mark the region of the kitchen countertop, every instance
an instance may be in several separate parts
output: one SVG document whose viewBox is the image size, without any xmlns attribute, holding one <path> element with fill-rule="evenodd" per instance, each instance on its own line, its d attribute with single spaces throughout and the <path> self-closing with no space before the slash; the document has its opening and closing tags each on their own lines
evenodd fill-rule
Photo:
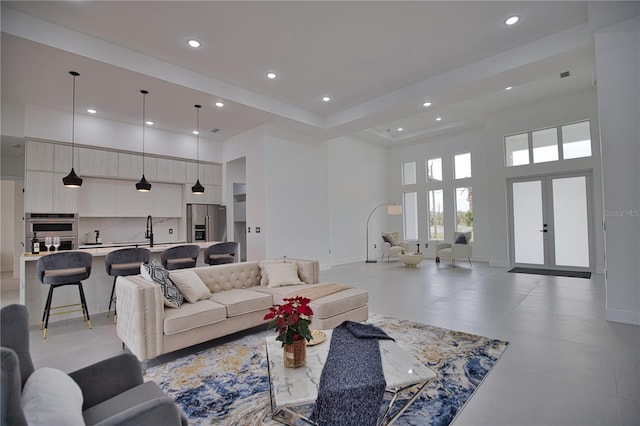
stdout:
<svg viewBox="0 0 640 426">
<path fill-rule="evenodd" d="M 84 245 L 80 246 L 79 250 L 92 254 L 94 256 L 105 256 L 112 251 L 127 247 L 143 247 L 148 249 L 153 253 L 161 252 L 171 247 L 187 244 L 194 244 L 199 246 L 203 249 L 219 242 L 220 241 L 212 241 L 210 242 L 196 242 L 192 243 L 180 242 L 176 242 L 154 243 L 154 247 L 149 247 L 149 242 L 143 243 L 116 243 L 97 245 Z M 21 257 L 22 260 L 27 261 L 34 261 L 48 254 L 47 252 L 35 255 L 28 253 L 24 253 Z"/>
</svg>

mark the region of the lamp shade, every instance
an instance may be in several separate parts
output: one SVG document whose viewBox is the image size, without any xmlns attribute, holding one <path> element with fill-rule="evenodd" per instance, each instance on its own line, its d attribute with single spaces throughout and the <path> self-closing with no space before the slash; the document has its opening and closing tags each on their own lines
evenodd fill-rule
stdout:
<svg viewBox="0 0 640 426">
<path fill-rule="evenodd" d="M 137 191 L 142 192 L 149 192 L 151 189 L 152 185 L 148 182 L 143 173 L 143 175 L 140 181 L 136 183 L 136 187 Z"/>
<path fill-rule="evenodd" d="M 65 187 L 76 188 L 81 187 L 83 180 L 83 179 L 78 176 L 75 171 L 73 167 L 72 168 L 69 174 L 63 178 L 63 183 Z"/>
<path fill-rule="evenodd" d="M 402 206 L 400 205 L 394 205 L 396 204 L 387 206 L 387 214 L 390 215 L 401 215 L 402 213 Z"/>
<path fill-rule="evenodd" d="M 192 189 L 192 193 L 198 195 L 204 194 L 205 189 L 201 184 L 198 179 L 196 183 L 191 189 Z"/>
</svg>

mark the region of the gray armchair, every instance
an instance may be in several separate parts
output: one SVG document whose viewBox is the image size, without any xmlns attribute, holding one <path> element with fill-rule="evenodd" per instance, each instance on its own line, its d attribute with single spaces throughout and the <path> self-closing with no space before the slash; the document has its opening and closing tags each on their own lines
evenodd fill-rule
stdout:
<svg viewBox="0 0 640 426">
<path fill-rule="evenodd" d="M 140 364 L 134 355 L 125 352 L 68 374 L 79 387 L 83 395 L 82 416 L 87 425 L 188 425 L 187 419 L 175 403 L 152 381 L 144 382 Z M 28 314 L 25 306 L 14 304 L 0 309 L 0 331 L 2 368 L 1 389 L 1 414 L 0 425 L 27 425 L 25 414 L 21 406 L 21 397 L 25 383 L 35 370 L 30 354 L 29 343 Z"/>
</svg>

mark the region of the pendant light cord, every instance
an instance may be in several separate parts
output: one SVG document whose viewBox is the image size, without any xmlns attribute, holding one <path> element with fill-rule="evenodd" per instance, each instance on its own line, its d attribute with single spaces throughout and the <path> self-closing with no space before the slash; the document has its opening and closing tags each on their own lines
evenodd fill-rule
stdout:
<svg viewBox="0 0 640 426">
<path fill-rule="evenodd" d="M 72 139 L 72 170 L 74 167 L 74 160 L 75 151 L 74 147 L 75 143 L 75 112 L 76 90 L 76 79 L 77 73 L 71 72 L 73 77 L 72 104 Z"/>
<path fill-rule="evenodd" d="M 197 135 L 196 133 L 197 139 L 197 181 L 199 181 L 199 115 L 200 105 L 196 105 L 197 111 L 197 129 L 196 127 Z"/>
<path fill-rule="evenodd" d="M 143 171 L 143 175 L 144 177 L 145 167 L 145 163 L 144 159 L 145 155 L 145 124 L 146 116 L 145 118 L 146 108 L 146 94 L 149 93 L 145 90 L 140 91 L 143 95 L 143 110 L 142 131 L 142 135 L 143 149 L 142 153 Z"/>
</svg>

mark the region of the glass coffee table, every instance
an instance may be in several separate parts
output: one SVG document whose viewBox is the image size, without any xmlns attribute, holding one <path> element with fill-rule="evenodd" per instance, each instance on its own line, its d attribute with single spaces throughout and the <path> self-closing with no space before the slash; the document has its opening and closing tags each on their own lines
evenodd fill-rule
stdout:
<svg viewBox="0 0 640 426">
<path fill-rule="evenodd" d="M 317 398 L 321 373 L 329 351 L 332 330 L 325 330 L 326 340 L 320 344 L 307 347 L 306 365 L 298 368 L 284 368 L 282 343 L 275 340 L 275 336 L 266 337 L 266 342 L 272 418 L 281 423 L 289 425 L 314 424 L 308 417 Z M 386 385 L 384 402 L 386 406 L 381 408 L 381 415 L 378 422 L 379 426 L 393 423 L 419 396 L 430 380 L 436 377 L 435 373 L 391 340 L 380 340 L 380 350 Z"/>
</svg>

